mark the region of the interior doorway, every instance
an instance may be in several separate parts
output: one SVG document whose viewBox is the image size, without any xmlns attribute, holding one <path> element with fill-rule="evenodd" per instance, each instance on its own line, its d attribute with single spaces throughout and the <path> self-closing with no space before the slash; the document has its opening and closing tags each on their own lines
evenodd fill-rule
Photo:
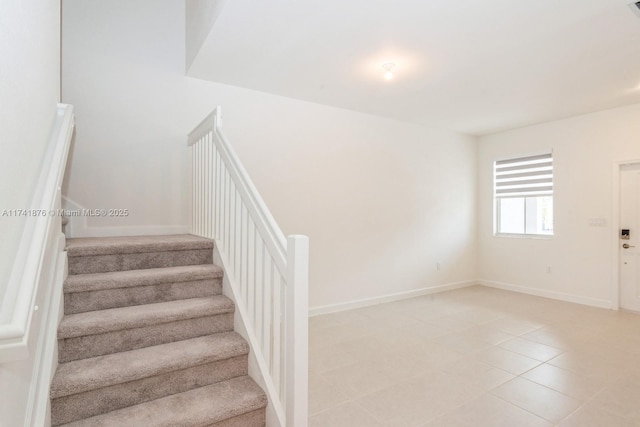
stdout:
<svg viewBox="0 0 640 427">
<path fill-rule="evenodd" d="M 615 246 L 614 253 L 614 268 L 617 273 L 616 288 L 614 292 L 614 308 L 620 308 L 640 312 L 640 161 L 636 162 L 630 162 L 618 163 L 614 169 L 615 180 L 617 201 L 614 201 L 614 207 L 618 207 L 613 218 L 617 220 L 616 235 L 613 242 Z"/>
</svg>

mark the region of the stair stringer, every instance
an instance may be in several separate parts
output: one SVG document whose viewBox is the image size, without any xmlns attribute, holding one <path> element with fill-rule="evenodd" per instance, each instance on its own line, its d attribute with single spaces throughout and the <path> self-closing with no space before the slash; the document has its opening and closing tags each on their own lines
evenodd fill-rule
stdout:
<svg viewBox="0 0 640 427">
<path fill-rule="evenodd" d="M 239 297 L 234 289 L 238 288 L 231 282 L 229 271 L 230 271 L 224 258 L 218 249 L 217 240 L 213 249 L 213 263 L 222 267 L 224 271 L 222 279 L 223 290 L 223 294 L 234 302 L 235 306 L 234 319 L 234 331 L 243 337 L 249 345 L 250 349 L 248 357 L 248 375 L 264 390 L 267 395 L 268 399 L 266 410 L 266 427 L 285 427 L 285 416 L 281 408 L 278 408 L 272 403 L 280 401 L 275 384 L 271 381 L 266 361 L 262 355 L 256 336 L 247 328 L 248 318 L 244 305 L 239 302 Z"/>
</svg>

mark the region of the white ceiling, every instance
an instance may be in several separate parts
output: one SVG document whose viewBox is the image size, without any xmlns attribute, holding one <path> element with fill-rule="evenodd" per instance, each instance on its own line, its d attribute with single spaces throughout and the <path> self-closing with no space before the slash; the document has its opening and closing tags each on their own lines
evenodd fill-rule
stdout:
<svg viewBox="0 0 640 427">
<path fill-rule="evenodd" d="M 627 6 L 632 0 L 538 0 L 517 2 L 512 0 L 335 0 L 235 0 L 227 2 L 189 71 L 190 76 L 411 122 L 434 125 L 462 132 L 479 135 L 604 109 L 640 102 L 640 18 Z M 395 79 L 384 81 L 382 63 L 395 62 Z"/>
</svg>

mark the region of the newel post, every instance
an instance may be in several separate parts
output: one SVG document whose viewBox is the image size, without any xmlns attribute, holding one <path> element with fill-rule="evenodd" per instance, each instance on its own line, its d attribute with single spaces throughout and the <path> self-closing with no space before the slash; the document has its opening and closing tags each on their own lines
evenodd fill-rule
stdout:
<svg viewBox="0 0 640 427">
<path fill-rule="evenodd" d="M 308 280 L 309 258 L 309 237 L 298 235 L 292 235 L 287 238 L 287 272 L 285 336 L 286 348 L 286 427 L 306 427 L 308 415 Z"/>
</svg>

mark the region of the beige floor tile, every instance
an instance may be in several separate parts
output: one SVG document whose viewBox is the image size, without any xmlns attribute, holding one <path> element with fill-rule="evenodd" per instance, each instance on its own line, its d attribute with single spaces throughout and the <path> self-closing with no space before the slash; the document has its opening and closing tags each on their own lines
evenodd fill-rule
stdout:
<svg viewBox="0 0 640 427">
<path fill-rule="evenodd" d="M 617 352 L 624 352 L 636 355 L 640 354 L 640 337 L 636 331 L 626 331 L 622 332 L 614 328 L 610 328 L 610 329 L 596 336 L 587 342 L 604 348 L 614 349 Z"/>
<path fill-rule="evenodd" d="M 309 318 L 309 331 L 313 334 L 328 328 L 334 328 L 343 325 L 360 322 L 367 319 L 366 316 L 361 315 L 352 310 L 347 310 L 334 313 L 315 316 Z"/>
<path fill-rule="evenodd" d="M 415 353 L 415 357 L 428 367 L 434 368 L 434 369 L 462 358 L 463 355 L 450 346 L 432 340 L 430 341 L 426 341 L 414 346 L 409 347 L 404 351 Z"/>
<path fill-rule="evenodd" d="M 395 418 L 385 422 L 385 426 L 390 427 L 423 427 L 430 424 L 425 424 L 423 420 L 415 420 L 412 422 L 404 418 Z M 448 427 L 467 427 L 463 426 L 453 424 L 455 425 L 447 426 Z"/>
<path fill-rule="evenodd" d="M 635 364 L 634 366 L 630 367 L 631 369 L 625 372 L 625 374 L 615 381 L 614 380 L 613 384 L 624 384 L 639 388 L 640 390 L 640 366 L 636 366 L 639 364 Z"/>
<path fill-rule="evenodd" d="M 522 378 L 516 378 L 502 385 L 491 392 L 494 395 L 553 423 L 557 423 L 574 411 L 582 404 L 577 400 L 556 391 L 533 382 Z"/>
<path fill-rule="evenodd" d="M 559 427 L 637 427 L 640 423 L 636 420 L 632 420 L 626 419 L 616 414 L 607 412 L 597 408 L 588 405 L 584 405 L 565 419 L 559 425 Z"/>
<path fill-rule="evenodd" d="M 445 365 L 439 369 L 444 372 L 466 378 L 475 386 L 485 391 L 490 390 L 516 377 L 505 371 L 499 369 L 487 364 L 477 361 L 474 356 L 468 356 Z"/>
<path fill-rule="evenodd" d="M 523 338 L 517 337 L 499 344 L 500 347 L 531 358 L 534 359 L 545 362 L 557 356 L 563 352 L 563 350 L 525 339 Z"/>
<path fill-rule="evenodd" d="M 606 386 L 604 382 L 591 378 L 547 364 L 543 364 L 523 374 L 522 377 L 555 390 L 579 400 L 585 401 L 591 398 L 599 392 Z"/>
<path fill-rule="evenodd" d="M 466 331 L 462 332 L 452 333 L 436 338 L 435 341 L 439 343 L 447 346 L 464 355 L 477 352 L 491 347 L 492 345 L 483 340 L 471 336 Z"/>
<path fill-rule="evenodd" d="M 624 375 L 626 366 L 613 363 L 608 361 L 603 357 L 596 353 L 592 353 L 585 350 L 571 350 L 556 357 L 546 362 L 552 365 L 564 369 L 592 378 L 605 382 L 614 382 Z"/>
<path fill-rule="evenodd" d="M 331 315 L 323 315 L 321 316 L 314 316 L 309 318 L 309 328 L 310 334 L 314 334 L 326 328 L 337 326 L 340 323 L 334 319 Z"/>
<path fill-rule="evenodd" d="M 618 415 L 628 419 L 635 420 L 640 426 L 640 388 L 632 384 L 615 384 L 607 387 L 587 403 L 593 409 Z"/>
<path fill-rule="evenodd" d="M 411 328 L 416 322 L 421 321 L 405 313 L 401 313 L 389 310 L 387 311 L 382 311 L 378 313 L 371 313 L 367 315 L 369 320 L 367 322 L 369 326 L 373 328 L 378 327 Z"/>
<path fill-rule="evenodd" d="M 599 317 L 590 319 L 587 315 L 583 314 L 581 315 L 577 315 L 573 320 L 556 323 L 554 326 L 559 329 L 566 331 L 573 337 L 578 340 L 587 341 L 597 336 L 608 328 L 608 323 L 603 323 L 603 319 Z"/>
<path fill-rule="evenodd" d="M 467 288 L 310 318 L 309 390 L 310 426 L 353 427 L 516 427 L 557 425 L 575 427 L 619 427 L 640 426 L 640 315 L 600 309 L 479 286 Z"/>
<path fill-rule="evenodd" d="M 399 350 L 397 353 L 390 357 L 381 358 L 380 361 L 384 373 L 394 379 L 394 383 L 402 382 L 414 379 L 434 370 L 437 364 L 428 364 L 411 349 Z"/>
<path fill-rule="evenodd" d="M 477 340 L 484 342 L 491 345 L 497 345 L 504 342 L 516 337 L 506 333 L 490 327 L 483 325 L 479 325 L 481 326 L 476 326 L 458 333 L 461 336 L 466 337 L 470 339 Z"/>
<path fill-rule="evenodd" d="M 469 355 L 453 361 L 450 361 L 439 368 L 440 370 L 446 373 L 469 378 L 473 377 L 479 373 L 488 371 L 495 368 L 492 366 L 481 362 L 476 359 L 475 355 Z"/>
<path fill-rule="evenodd" d="M 462 321 L 469 322 L 476 324 L 480 324 L 484 323 L 501 318 L 505 317 L 505 314 L 488 308 L 480 307 L 473 307 L 455 314 L 453 316 L 458 319 Z"/>
<path fill-rule="evenodd" d="M 309 414 L 312 415 L 317 413 L 337 406 L 350 400 L 349 396 L 335 387 L 332 383 L 324 379 L 318 375 L 310 374 L 309 377 Z"/>
<path fill-rule="evenodd" d="M 377 342 L 369 337 L 365 337 L 354 340 L 351 340 L 314 350 L 309 350 L 309 371 L 315 373 L 321 373 L 349 365 L 358 364 L 364 362 L 377 360 L 390 357 L 396 353 L 395 349 L 393 348 L 380 345 L 379 349 L 374 347 Z"/>
<path fill-rule="evenodd" d="M 366 361 L 355 365 L 350 365 L 322 373 L 320 376 L 325 380 L 332 383 L 336 388 L 347 395 L 352 399 L 359 397 L 390 386 L 397 382 L 397 378 L 392 375 L 383 363 Z"/>
<path fill-rule="evenodd" d="M 552 427 L 552 424 L 541 418 L 503 400 L 490 395 L 485 395 L 480 397 L 425 425 L 425 427 L 506 427 Z"/>
<path fill-rule="evenodd" d="M 409 330 L 414 335 L 424 339 L 431 339 L 439 337 L 445 335 L 450 332 L 444 328 L 439 327 L 427 322 L 423 321 L 419 321 L 413 324 L 412 324 Z"/>
<path fill-rule="evenodd" d="M 403 313 L 398 303 L 399 302 L 390 302 L 388 303 L 378 304 L 355 309 L 350 311 L 352 312 L 365 317 L 370 318 L 379 316 L 383 316 L 391 318 L 399 318 Z"/>
<path fill-rule="evenodd" d="M 324 317 L 329 318 L 327 319 L 342 324 L 352 323 L 368 319 L 362 314 L 357 310 L 344 310 L 325 315 L 317 316 L 321 318 Z"/>
<path fill-rule="evenodd" d="M 369 336 L 369 340 L 371 341 L 371 350 L 380 350 L 392 348 L 396 349 L 400 349 L 418 344 L 419 344 L 426 339 L 413 333 L 410 329 L 392 328 L 381 328 L 379 331 Z"/>
<path fill-rule="evenodd" d="M 465 379 L 441 372 L 431 372 L 417 379 L 398 384 L 363 397 L 357 400 L 360 404 L 379 420 L 397 425 L 403 422 L 407 426 L 419 426 L 449 411 L 482 394 L 482 390 L 472 385 Z"/>
<path fill-rule="evenodd" d="M 330 349 L 325 348 L 315 351 L 309 350 L 309 372 L 319 374 L 327 371 L 354 364 L 360 360 L 350 352 L 341 352 L 338 346 Z"/>
<path fill-rule="evenodd" d="M 394 327 L 387 327 L 379 328 L 379 330 L 368 337 L 372 340 L 377 340 L 382 344 L 389 347 L 404 347 L 418 344 L 427 340 L 441 336 L 445 334 L 442 330 L 436 327 L 420 321 L 413 321 L 412 323 L 402 328 Z"/>
<path fill-rule="evenodd" d="M 345 323 L 335 326 L 324 328 L 310 335 L 309 340 L 309 350 L 314 351 L 343 342 L 360 338 L 371 335 L 376 331 L 364 322 L 355 322 L 353 323 Z"/>
<path fill-rule="evenodd" d="M 486 391 L 488 391 L 497 387 L 500 385 L 505 383 L 514 378 L 514 375 L 510 374 L 497 368 L 493 368 L 485 372 L 480 373 L 472 377 L 471 378 L 472 383 L 476 386 Z"/>
<path fill-rule="evenodd" d="M 584 341 L 578 339 L 569 332 L 549 326 L 532 331 L 521 336 L 522 338 L 526 339 L 566 351 L 574 348 L 583 343 Z"/>
<path fill-rule="evenodd" d="M 309 419 L 309 427 L 387 427 L 366 412 L 361 406 L 354 402 L 348 402 L 311 416 Z"/>
<path fill-rule="evenodd" d="M 515 317 L 505 317 L 491 321 L 484 324 L 485 325 L 509 334 L 517 336 L 532 332 L 545 326 L 544 324 L 535 321 L 525 320 Z"/>
<path fill-rule="evenodd" d="M 541 364 L 542 362 L 510 351 L 499 347 L 492 347 L 476 354 L 477 360 L 485 363 L 515 375 L 519 375 Z"/>
<path fill-rule="evenodd" d="M 459 332 L 468 329 L 478 326 L 471 322 L 461 320 L 451 316 L 438 316 L 440 317 L 430 318 L 424 321 L 432 325 L 440 328 L 447 333 Z"/>
<path fill-rule="evenodd" d="M 428 306 L 423 309 L 418 309 L 414 308 L 405 314 L 417 320 L 429 322 L 433 320 L 437 323 L 440 318 L 448 316 L 455 313 L 461 309 L 455 308 L 447 307 L 441 304 L 435 303 L 429 306 Z"/>
<path fill-rule="evenodd" d="M 427 423 L 419 425 L 419 427 L 469 427 L 471 426 L 462 419 L 453 417 L 449 418 L 445 417 L 440 417 Z M 391 426 L 396 427 L 406 427 L 400 423 L 404 420 L 399 420 L 397 424 L 390 424 Z"/>
</svg>

